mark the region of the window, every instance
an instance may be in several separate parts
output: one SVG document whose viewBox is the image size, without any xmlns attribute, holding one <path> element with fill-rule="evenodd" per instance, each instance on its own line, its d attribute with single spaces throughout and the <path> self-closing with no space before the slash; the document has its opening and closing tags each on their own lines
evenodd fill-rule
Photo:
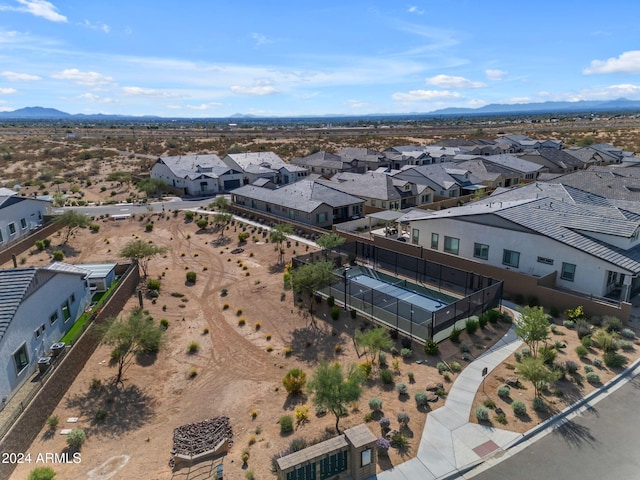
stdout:
<svg viewBox="0 0 640 480">
<path fill-rule="evenodd" d="M 22 346 L 18 350 L 14 352 L 13 357 L 16 369 L 16 373 L 19 374 L 27 367 L 29 362 L 26 348 L 26 344 L 22 344 Z"/>
<path fill-rule="evenodd" d="M 62 310 L 64 321 L 65 322 L 66 322 L 70 319 L 71 315 L 68 301 L 62 305 Z"/>
<path fill-rule="evenodd" d="M 315 463 L 310 463 L 310 464 L 299 466 L 292 471 L 287 473 L 286 480 L 315 480 L 316 476 L 316 470 Z"/>
<path fill-rule="evenodd" d="M 21 228 L 24 229 L 27 227 L 27 223 L 25 218 L 22 218 L 20 221 Z"/>
<path fill-rule="evenodd" d="M 437 250 L 439 247 L 439 234 L 437 233 L 432 233 L 431 236 L 431 248 Z"/>
<path fill-rule="evenodd" d="M 75 303 L 76 300 L 75 293 L 72 293 L 70 297 L 70 302 L 71 304 Z"/>
<path fill-rule="evenodd" d="M 415 228 L 413 228 L 412 231 L 412 243 L 414 244 L 418 244 L 419 240 L 419 229 Z"/>
<path fill-rule="evenodd" d="M 537 257 L 537 262 L 549 265 L 553 265 L 555 260 L 544 257 Z"/>
<path fill-rule="evenodd" d="M 371 449 L 366 449 L 361 452 L 361 467 L 368 466 L 371 462 Z"/>
<path fill-rule="evenodd" d="M 372 199 L 371 202 L 371 206 L 376 207 L 377 204 L 375 199 Z"/>
<path fill-rule="evenodd" d="M 484 244 L 476 243 L 474 243 L 474 257 L 486 260 L 488 259 L 489 250 L 489 246 Z"/>
<path fill-rule="evenodd" d="M 2 231 L 0 231 L 0 244 L 3 243 L 4 239 L 3 238 Z"/>
<path fill-rule="evenodd" d="M 12 235 L 16 233 L 16 227 L 14 222 L 8 224 L 8 227 L 10 235 Z"/>
<path fill-rule="evenodd" d="M 322 223 L 326 222 L 327 218 L 327 216 L 326 211 L 325 213 L 321 213 L 317 214 L 317 218 L 316 218 L 318 223 Z"/>
<path fill-rule="evenodd" d="M 58 311 L 55 311 L 49 318 L 49 323 L 53 325 L 58 319 L 59 318 Z"/>
<path fill-rule="evenodd" d="M 505 249 L 503 252 L 503 265 L 510 266 L 515 268 L 519 268 L 519 259 L 520 253 L 518 252 Z"/>
<path fill-rule="evenodd" d="M 575 277 L 576 265 L 574 264 L 567 263 L 563 262 L 562 264 L 561 279 L 573 282 Z"/>
<path fill-rule="evenodd" d="M 386 208 L 386 201 L 382 201 L 381 204 L 382 208 Z"/>
<path fill-rule="evenodd" d="M 448 253 L 455 254 L 457 255 L 459 252 L 459 239 L 457 238 L 445 236 L 444 239 L 444 251 Z"/>
<path fill-rule="evenodd" d="M 430 194 L 426 194 L 421 196 L 421 203 L 429 203 L 431 201 L 430 198 Z"/>
<path fill-rule="evenodd" d="M 295 210 L 291 209 L 289 211 L 289 218 L 291 219 L 295 219 Z"/>
</svg>

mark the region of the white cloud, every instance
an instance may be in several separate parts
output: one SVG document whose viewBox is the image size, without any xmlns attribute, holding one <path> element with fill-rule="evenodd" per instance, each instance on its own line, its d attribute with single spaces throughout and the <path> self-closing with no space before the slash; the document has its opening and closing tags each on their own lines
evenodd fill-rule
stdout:
<svg viewBox="0 0 640 480">
<path fill-rule="evenodd" d="M 523 96 L 521 97 L 513 97 L 505 102 L 505 103 L 510 104 L 518 104 L 529 103 L 533 100 L 529 97 Z"/>
<path fill-rule="evenodd" d="M 205 103 L 198 105 L 187 105 L 186 107 L 187 109 L 196 110 L 208 110 L 217 108 L 223 105 L 222 103 L 215 102 L 211 102 L 209 103 Z"/>
<path fill-rule="evenodd" d="M 640 50 L 626 51 L 617 57 L 612 57 L 606 60 L 593 60 L 588 68 L 583 70 L 584 75 L 618 73 L 640 73 Z"/>
<path fill-rule="evenodd" d="M 80 25 L 93 30 L 99 30 L 104 32 L 105 33 L 109 33 L 110 31 L 110 26 L 106 24 L 100 23 L 93 23 L 88 20 L 85 19 Z"/>
<path fill-rule="evenodd" d="M 453 76 L 445 75 L 441 74 L 427 79 L 425 81 L 426 85 L 430 85 L 435 86 L 442 88 L 456 88 L 460 89 L 473 88 L 481 88 L 487 86 L 483 83 L 479 82 L 475 82 L 460 76 Z"/>
<path fill-rule="evenodd" d="M 12 88 L 0 88 L 0 94 L 2 95 L 6 95 L 17 94 L 18 92 L 16 89 Z"/>
<path fill-rule="evenodd" d="M 108 84 L 113 82 L 113 79 L 96 72 L 89 71 L 87 72 L 83 72 L 77 69 L 67 69 L 51 75 L 53 79 L 64 80 L 70 80 L 77 84 L 87 86 L 98 86 Z"/>
<path fill-rule="evenodd" d="M 618 84 L 601 88 L 589 89 L 585 89 L 576 94 L 570 94 L 565 97 L 568 101 L 591 100 L 614 100 L 622 97 L 640 99 L 640 85 L 628 84 Z"/>
<path fill-rule="evenodd" d="M 473 99 L 468 102 L 467 102 L 470 107 L 480 107 L 488 104 L 488 102 L 484 100 L 480 99 Z"/>
<path fill-rule="evenodd" d="M 410 6 L 407 10 L 408 13 L 411 13 L 421 15 L 425 13 L 424 9 L 420 9 L 419 7 L 415 6 Z"/>
<path fill-rule="evenodd" d="M 82 100 L 86 101 L 90 103 L 96 103 L 105 104 L 114 103 L 114 100 L 110 98 L 106 97 L 101 97 L 97 95 L 90 93 L 84 93 L 86 94 L 79 95 L 78 98 Z"/>
<path fill-rule="evenodd" d="M 256 42 L 256 46 L 261 46 L 265 44 L 272 43 L 272 41 L 266 36 L 262 34 L 256 33 L 254 33 L 256 32 L 252 33 L 252 37 L 255 41 Z"/>
<path fill-rule="evenodd" d="M 277 94 L 281 92 L 273 86 L 269 85 L 256 85 L 251 87 L 235 85 L 231 87 L 232 92 L 237 94 L 259 96 L 263 96 Z"/>
<path fill-rule="evenodd" d="M 462 99 L 461 95 L 458 93 L 445 90 L 413 90 L 405 93 L 401 92 L 392 94 L 392 98 L 397 101 L 408 102 L 415 102 L 430 101 L 448 99 Z"/>
<path fill-rule="evenodd" d="M 486 71 L 485 69 L 485 74 L 488 80 L 496 81 L 500 81 L 504 79 L 508 72 L 497 69 L 487 69 Z"/>
<path fill-rule="evenodd" d="M 51 3 L 45 0 L 16 0 L 21 6 L 0 5 L 0 11 L 9 11 L 29 13 L 35 16 L 40 17 L 53 22 L 67 22 L 67 18 L 57 12 L 57 8 Z"/>
<path fill-rule="evenodd" d="M 363 108 L 368 106 L 371 105 L 367 102 L 362 101 L 353 99 L 349 99 L 346 103 L 349 107 L 354 108 Z"/>
<path fill-rule="evenodd" d="M 41 77 L 34 75 L 19 73 L 8 71 L 0 72 L 0 77 L 3 77 L 10 81 L 18 82 L 22 82 L 33 81 L 41 80 Z"/>
<path fill-rule="evenodd" d="M 129 86 L 131 87 L 123 87 L 122 90 L 125 96 L 131 96 L 150 97 L 157 98 L 172 98 L 179 97 L 180 95 L 169 91 L 139 87 Z"/>
</svg>

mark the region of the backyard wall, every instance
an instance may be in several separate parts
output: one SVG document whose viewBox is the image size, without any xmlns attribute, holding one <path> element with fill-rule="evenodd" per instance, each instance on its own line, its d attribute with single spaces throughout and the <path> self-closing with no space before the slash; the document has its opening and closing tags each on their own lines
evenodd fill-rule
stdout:
<svg viewBox="0 0 640 480">
<path fill-rule="evenodd" d="M 12 255 L 15 255 L 17 259 L 22 253 L 31 249 L 35 248 L 35 242 L 46 238 L 56 232 L 60 227 L 59 225 L 49 219 L 45 225 L 31 234 L 16 242 L 11 244 L 8 248 L 0 251 L 0 265 L 5 263 L 11 261 Z"/>
<path fill-rule="evenodd" d="M 26 452 L 44 425 L 47 419 L 52 413 L 99 344 L 102 338 L 97 328 L 87 328 L 50 375 L 40 391 L 36 395 L 0 442 L 0 452 Z M 109 299 L 96 314 L 93 320 L 92 324 L 102 324 L 107 319 L 118 315 L 138 286 L 140 275 L 137 263 L 116 266 L 116 274 L 122 274 L 119 284 Z M 0 463 L 0 478 L 4 479 L 9 477 L 15 468 L 15 464 L 5 463 Z"/>
</svg>

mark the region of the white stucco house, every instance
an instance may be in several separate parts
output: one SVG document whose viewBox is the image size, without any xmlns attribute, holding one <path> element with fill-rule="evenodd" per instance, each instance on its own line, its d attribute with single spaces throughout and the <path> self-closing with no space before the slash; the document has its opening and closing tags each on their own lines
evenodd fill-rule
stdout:
<svg viewBox="0 0 640 480">
<path fill-rule="evenodd" d="M 409 230 L 411 243 L 475 261 L 540 277 L 556 272 L 556 287 L 591 295 L 625 301 L 640 290 L 640 202 L 613 200 L 560 184 L 535 182 L 521 188 L 497 190 L 495 194 L 479 202 L 439 211 L 413 212 L 398 219 Z"/>
<path fill-rule="evenodd" d="M 90 302 L 91 296 L 88 280 L 89 271 L 72 265 L 57 263 L 44 268 L 25 268 L 0 270 L 0 364 L 4 367 L 0 373 L 0 401 L 6 401 L 22 383 L 26 381 L 37 368 L 38 360 L 48 353 L 52 344 L 57 343 L 74 324 Z"/>
<path fill-rule="evenodd" d="M 158 158 L 150 173 L 151 178 L 161 179 L 169 186 L 182 190 L 184 194 L 190 196 L 213 195 L 231 190 L 242 185 L 243 173 L 228 166 L 216 154 L 192 155 L 166 157 Z"/>
<path fill-rule="evenodd" d="M 38 199 L 19 196 L 15 194 L 0 195 L 0 249 L 5 247 L 30 233 L 41 226 L 44 220 L 44 216 L 48 211 L 50 207 L 50 202 Z"/>
<path fill-rule="evenodd" d="M 259 179 L 266 179 L 271 181 L 277 185 L 286 185 L 303 179 L 308 175 L 308 170 L 301 166 L 287 163 L 273 152 L 268 151 L 266 152 L 252 152 L 232 154 L 226 155 L 222 160 L 227 166 L 235 171 L 243 172 L 244 176 L 243 184 L 252 184 Z"/>
</svg>

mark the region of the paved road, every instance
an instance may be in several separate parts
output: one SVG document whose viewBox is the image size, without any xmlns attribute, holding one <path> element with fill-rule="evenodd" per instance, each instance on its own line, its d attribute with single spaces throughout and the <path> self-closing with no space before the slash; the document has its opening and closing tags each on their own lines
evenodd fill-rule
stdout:
<svg viewBox="0 0 640 480">
<path fill-rule="evenodd" d="M 638 412 L 640 405 L 640 374 L 626 384 L 602 400 L 582 415 L 574 418 L 544 437 L 508 459 L 477 475 L 468 474 L 463 478 L 473 478 L 473 480 L 520 480 L 552 478 L 566 480 L 612 479 L 619 480 L 635 480 L 640 478 L 640 457 L 638 453 L 640 442 L 640 416 Z"/>
<path fill-rule="evenodd" d="M 106 215 L 139 214 L 146 213 L 150 211 L 158 212 L 163 211 L 163 207 L 167 211 L 204 207 L 213 202 L 213 197 L 209 197 L 202 199 L 187 200 L 176 198 L 162 202 L 155 202 L 147 204 L 128 204 L 126 203 L 113 205 L 95 206 L 75 207 L 53 208 L 53 214 L 62 214 L 65 210 L 70 209 L 93 216 Z"/>
</svg>

